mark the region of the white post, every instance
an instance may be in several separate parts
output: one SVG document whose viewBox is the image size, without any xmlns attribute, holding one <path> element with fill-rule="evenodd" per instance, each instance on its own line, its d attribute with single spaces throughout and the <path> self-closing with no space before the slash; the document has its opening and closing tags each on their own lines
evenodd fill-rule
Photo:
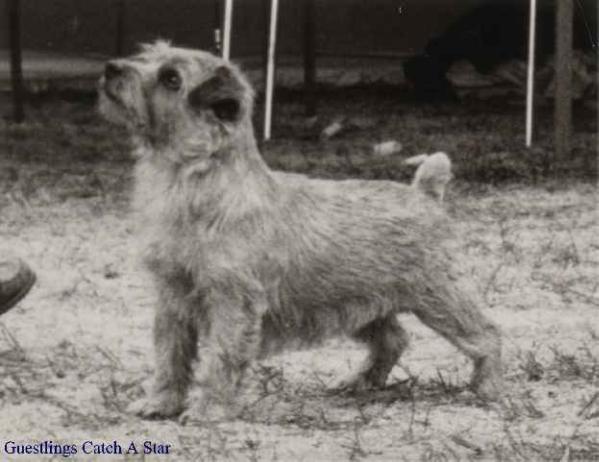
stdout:
<svg viewBox="0 0 599 462">
<path fill-rule="evenodd" d="M 278 12 L 278 0 L 271 0 L 270 25 L 268 43 L 267 66 L 265 93 L 265 105 L 264 128 L 264 140 L 269 140 L 271 136 L 272 110 L 275 68 L 275 59 L 276 39 Z"/>
<path fill-rule="evenodd" d="M 535 63 L 535 47 L 536 25 L 536 0 L 530 0 L 529 25 L 528 59 L 526 101 L 526 147 L 531 147 L 532 143 L 533 121 L 533 105 L 534 85 Z"/>
<path fill-rule="evenodd" d="M 224 28 L 223 26 L 224 34 L 223 40 L 222 55 L 223 59 L 228 60 L 230 59 L 231 38 L 232 28 L 232 18 L 233 4 L 233 0 L 225 0 L 224 23 Z"/>
</svg>

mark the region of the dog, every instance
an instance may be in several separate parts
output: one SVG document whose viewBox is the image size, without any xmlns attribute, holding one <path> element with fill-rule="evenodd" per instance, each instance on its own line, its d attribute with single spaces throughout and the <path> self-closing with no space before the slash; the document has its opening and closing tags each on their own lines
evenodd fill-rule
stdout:
<svg viewBox="0 0 599 462">
<path fill-rule="evenodd" d="M 199 339 L 208 341 L 213 352 L 208 359 L 204 396 L 224 396 L 233 399 L 245 371 L 251 362 L 292 345 L 315 345 L 332 335 L 345 335 L 368 346 L 369 356 L 358 374 L 342 383 L 342 389 L 359 390 L 382 386 L 409 342 L 396 314 L 409 311 L 473 360 L 472 388 L 481 398 L 494 399 L 501 388 L 501 339 L 497 327 L 482 315 L 452 261 L 451 225 L 439 201 L 438 190 L 418 180 L 410 186 L 389 181 L 311 179 L 303 175 L 270 170 L 258 151 L 251 120 L 254 92 L 238 67 L 210 53 L 174 47 L 164 41 L 143 46 L 138 55 L 108 62 L 99 84 L 99 106 L 107 120 L 128 128 L 136 153 L 134 202 L 144 263 L 154 280 L 158 296 L 153 335 L 157 368 L 151 392 L 130 406 L 131 412 L 146 418 L 170 418 L 183 412 Z M 424 158 L 419 168 L 421 174 L 433 165 Z"/>
</svg>

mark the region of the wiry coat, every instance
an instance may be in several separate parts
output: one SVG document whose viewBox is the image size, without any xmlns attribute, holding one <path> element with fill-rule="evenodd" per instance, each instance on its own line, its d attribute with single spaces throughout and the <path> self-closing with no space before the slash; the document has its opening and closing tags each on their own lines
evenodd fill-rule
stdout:
<svg viewBox="0 0 599 462">
<path fill-rule="evenodd" d="M 251 125 L 251 89 L 237 69 L 206 55 L 167 47 L 163 55 L 211 61 L 196 88 L 186 88 L 187 102 L 173 113 L 185 120 L 191 116 L 203 142 L 201 151 L 190 147 L 188 131 L 179 129 L 181 122 L 171 121 L 160 130 L 162 138 L 182 137 L 166 144 L 141 137 L 136 174 L 135 205 L 146 265 L 154 275 L 161 300 L 154 327 L 158 366 L 154 394 L 136 405 L 135 411 L 145 416 L 178 414 L 190 380 L 191 360 L 195 354 L 198 334 L 208 337 L 216 350 L 209 377 L 214 388 L 234 388 L 248 362 L 290 344 L 313 344 L 331 335 L 346 334 L 369 345 L 371 353 L 368 361 L 351 386 L 381 386 L 408 341 L 394 314 L 409 310 L 475 360 L 473 386 L 482 394 L 493 394 L 499 383 L 499 336 L 494 326 L 482 317 L 469 296 L 456 284 L 458 278 L 451 260 L 451 228 L 442 207 L 416 184 L 409 186 L 387 181 L 330 181 L 271 171 L 258 153 Z M 149 84 L 145 80 L 140 83 L 146 95 Z"/>
</svg>

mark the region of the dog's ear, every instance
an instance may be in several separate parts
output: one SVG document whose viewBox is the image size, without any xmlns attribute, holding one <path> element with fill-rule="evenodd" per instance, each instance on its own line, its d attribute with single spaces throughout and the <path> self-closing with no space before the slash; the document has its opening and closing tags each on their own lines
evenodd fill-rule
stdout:
<svg viewBox="0 0 599 462">
<path fill-rule="evenodd" d="M 221 66 L 214 71 L 214 76 L 197 86 L 189 93 L 188 100 L 190 105 L 194 110 L 199 111 L 211 110 L 218 119 L 225 122 L 234 122 L 238 120 L 242 109 L 242 103 L 245 89 L 234 74 L 232 70 L 225 66 Z"/>
</svg>

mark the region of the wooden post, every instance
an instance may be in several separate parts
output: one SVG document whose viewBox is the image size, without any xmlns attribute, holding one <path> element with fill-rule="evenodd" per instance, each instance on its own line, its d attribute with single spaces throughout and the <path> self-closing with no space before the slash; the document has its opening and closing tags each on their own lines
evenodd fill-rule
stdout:
<svg viewBox="0 0 599 462">
<path fill-rule="evenodd" d="M 20 0 L 9 0 L 8 4 L 9 32 L 10 61 L 11 69 L 11 78 L 13 105 L 13 119 L 15 123 L 22 123 L 25 117 L 24 112 L 24 90 L 22 68 L 21 22 L 21 15 Z"/>
<path fill-rule="evenodd" d="M 269 35 L 270 9 L 270 0 L 261 0 L 261 4 L 264 24 L 263 30 L 262 43 L 262 64 L 264 72 L 265 77 L 267 72 L 268 66 L 268 57 Z"/>
<path fill-rule="evenodd" d="M 213 33 L 214 47 L 213 49 L 215 54 L 222 54 L 222 38 L 221 34 L 222 28 L 222 23 L 221 0 L 213 0 Z"/>
<path fill-rule="evenodd" d="M 116 0 L 116 23 L 115 46 L 115 56 L 124 56 L 125 25 L 126 9 L 125 0 Z"/>
<path fill-rule="evenodd" d="M 315 31 L 314 16 L 314 0 L 304 0 L 303 4 L 304 8 L 303 15 L 304 19 L 303 32 L 303 54 L 304 76 L 304 92 L 306 116 L 310 117 L 316 114 L 316 100 L 315 91 L 316 69 Z"/>
<path fill-rule="evenodd" d="M 556 73 L 555 106 L 554 120 L 555 124 L 555 146 L 557 158 L 562 158 L 570 154 L 571 150 L 572 118 L 572 96 L 571 92 L 572 80 L 572 56 L 573 34 L 573 0 L 558 0 L 557 4 L 556 19 L 556 56 L 555 61 Z"/>
</svg>

